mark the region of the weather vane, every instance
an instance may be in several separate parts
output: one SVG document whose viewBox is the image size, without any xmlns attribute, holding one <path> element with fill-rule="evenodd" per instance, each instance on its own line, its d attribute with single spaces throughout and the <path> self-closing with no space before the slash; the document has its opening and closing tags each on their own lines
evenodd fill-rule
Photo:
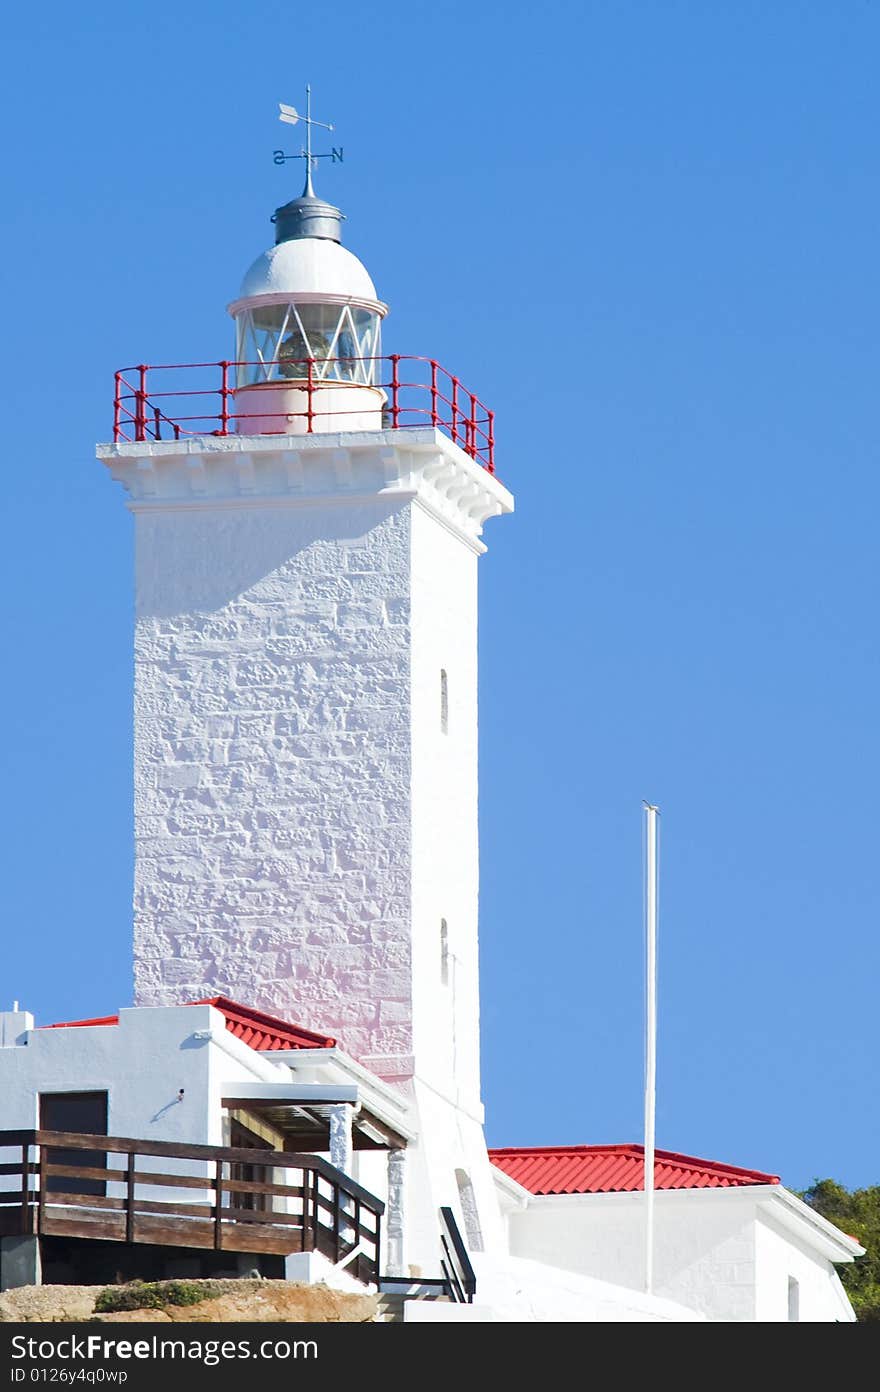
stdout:
<svg viewBox="0 0 880 1392">
<path fill-rule="evenodd" d="M 283 123 L 294 125 L 302 121 L 306 128 L 306 143 L 297 153 L 287 154 L 282 150 L 274 150 L 273 155 L 273 163 L 281 165 L 287 161 L 303 158 L 306 162 L 306 191 L 311 193 L 311 170 L 320 158 L 330 158 L 333 163 L 343 162 L 343 146 L 332 147 L 329 152 L 315 153 L 312 149 L 312 127 L 317 126 L 332 132 L 335 127 L 331 124 L 321 122 L 311 117 L 311 87 L 306 85 L 306 111 L 304 116 L 292 106 L 279 102 L 279 120 Z"/>
</svg>

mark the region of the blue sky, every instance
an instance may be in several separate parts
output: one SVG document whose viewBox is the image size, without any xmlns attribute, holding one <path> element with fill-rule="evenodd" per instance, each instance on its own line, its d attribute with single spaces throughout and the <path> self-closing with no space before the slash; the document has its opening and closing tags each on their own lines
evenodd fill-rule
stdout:
<svg viewBox="0 0 880 1392">
<path fill-rule="evenodd" d="M 251 259 L 271 241 L 270 212 L 297 190 L 298 173 L 273 166 L 277 100 L 298 102 L 307 79 L 345 150 L 345 165 L 321 171 L 319 189 L 348 213 L 345 236 L 391 305 L 385 350 L 429 355 L 454 369 L 496 410 L 499 474 L 518 497 L 515 517 L 489 523 L 480 583 L 483 1083 L 490 1144 L 617 1142 L 641 1137 L 643 1032 L 641 798 L 663 810 L 657 1145 L 776 1172 L 793 1188 L 829 1174 L 851 1186 L 880 1183 L 876 1065 L 878 708 L 877 573 L 878 59 L 880 7 L 871 0 L 607 1 L 596 3 L 289 6 L 48 4 L 6 16 L 4 265 L 5 615 L 2 992 L 47 1020 L 108 1011 L 130 1001 L 132 527 L 120 493 L 93 458 L 94 441 L 110 438 L 113 369 L 131 362 L 213 360 L 233 352 L 226 307 Z"/>
</svg>

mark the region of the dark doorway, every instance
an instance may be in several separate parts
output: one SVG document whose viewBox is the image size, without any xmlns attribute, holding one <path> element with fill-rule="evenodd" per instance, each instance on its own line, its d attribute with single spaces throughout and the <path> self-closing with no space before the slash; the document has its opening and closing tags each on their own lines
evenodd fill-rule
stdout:
<svg viewBox="0 0 880 1392">
<path fill-rule="evenodd" d="M 258 1153 L 271 1153 L 273 1148 L 270 1142 L 252 1132 L 236 1119 L 232 1119 L 230 1145 L 238 1148 L 251 1149 Z M 271 1169 L 265 1165 L 241 1163 L 236 1162 L 229 1165 L 229 1177 L 234 1181 L 243 1181 L 260 1184 L 265 1184 L 271 1180 Z M 257 1192 L 241 1191 L 230 1191 L 229 1206 L 238 1210 L 264 1212 L 269 1209 L 268 1196 Z"/>
<path fill-rule="evenodd" d="M 107 1091 L 96 1092 L 41 1093 L 39 1099 L 39 1125 L 42 1130 L 100 1136 L 107 1136 L 108 1114 Z M 106 1168 L 107 1158 L 105 1151 L 53 1147 L 46 1149 L 45 1157 L 48 1163 L 73 1168 Z M 46 1178 L 46 1192 L 97 1195 L 106 1195 L 106 1182 L 101 1179 L 49 1174 Z"/>
</svg>

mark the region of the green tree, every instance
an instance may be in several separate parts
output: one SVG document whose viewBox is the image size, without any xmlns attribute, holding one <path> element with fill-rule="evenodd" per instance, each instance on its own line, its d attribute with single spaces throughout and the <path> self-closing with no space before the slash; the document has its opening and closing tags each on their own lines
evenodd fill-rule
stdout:
<svg viewBox="0 0 880 1392">
<path fill-rule="evenodd" d="M 813 1185 L 800 1195 L 807 1204 L 846 1233 L 856 1238 L 866 1250 L 865 1255 L 852 1263 L 842 1264 L 838 1269 L 841 1280 L 860 1322 L 880 1322 L 880 1186 L 850 1191 L 832 1179 L 815 1180 Z"/>
</svg>

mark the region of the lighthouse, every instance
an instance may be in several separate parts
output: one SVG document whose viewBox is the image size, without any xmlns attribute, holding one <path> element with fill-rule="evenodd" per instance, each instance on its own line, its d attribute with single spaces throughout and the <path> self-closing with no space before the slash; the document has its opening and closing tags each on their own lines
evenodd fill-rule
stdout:
<svg viewBox="0 0 880 1392">
<path fill-rule="evenodd" d="M 342 242 L 342 213 L 314 193 L 309 155 L 304 193 L 274 212 L 274 244 L 255 259 L 230 305 L 235 356 L 207 366 L 137 366 L 117 372 L 114 438 L 96 453 L 125 490 L 135 526 L 134 993 L 137 1006 L 165 1006 L 224 994 L 334 1037 L 355 1060 L 416 1098 L 433 1169 L 455 1178 L 476 1246 L 495 1206 L 482 1132 L 479 1059 L 477 761 L 477 569 L 486 519 L 511 512 L 514 500 L 495 474 L 493 417 L 478 396 L 429 356 L 382 355 L 381 331 L 387 310 L 365 266 Z"/>
<path fill-rule="evenodd" d="M 97 455 L 126 493 L 135 528 L 134 1005 L 82 1019 L 37 1023 L 29 1010 L 0 1011 L 0 1152 L 0 1290 L 37 1284 L 213 1277 L 244 1272 L 376 1296 L 350 1318 L 431 1322 L 855 1320 L 834 1266 L 865 1251 L 768 1173 L 657 1149 L 652 1181 L 650 1147 L 585 1143 L 485 1147 L 479 1054 L 477 757 L 477 571 L 485 522 L 514 508 L 495 471 L 494 417 L 475 392 L 433 358 L 388 351 L 387 306 L 364 265 L 343 245 L 342 212 L 315 194 L 310 134 L 303 193 L 275 211 L 273 244 L 255 259 L 227 303 L 233 324 L 226 358 L 184 365 L 138 364 L 117 371 L 112 438 Z M 588 1098 L 566 1111 L 565 1126 L 591 1127 Z M 319 1320 L 321 1306 L 287 1289 L 281 1298 Z"/>
</svg>

